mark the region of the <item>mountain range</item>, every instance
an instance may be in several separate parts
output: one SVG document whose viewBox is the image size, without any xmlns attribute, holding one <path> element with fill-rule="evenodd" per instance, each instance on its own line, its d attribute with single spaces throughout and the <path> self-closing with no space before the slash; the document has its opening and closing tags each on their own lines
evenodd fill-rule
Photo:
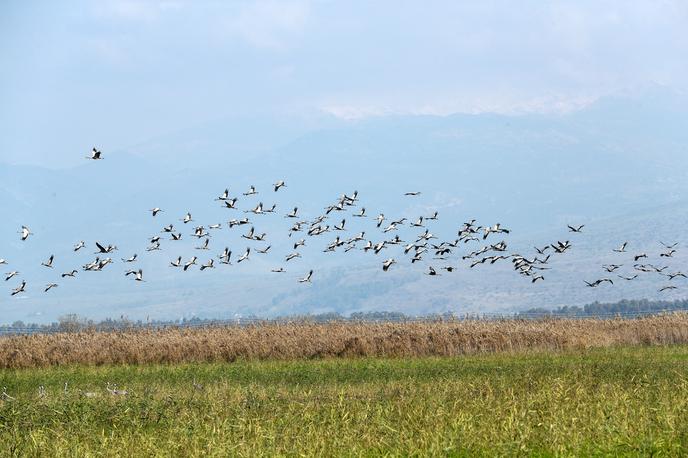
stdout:
<svg viewBox="0 0 688 458">
<path fill-rule="evenodd" d="M 658 288 L 669 281 L 659 275 L 643 275 L 633 282 L 617 281 L 613 287 L 586 288 L 583 281 L 603 277 L 602 263 L 622 263 L 624 274 L 632 271 L 633 253 L 648 252 L 648 262 L 668 264 L 671 271 L 685 268 L 685 229 L 688 217 L 688 98 L 657 86 L 636 95 L 603 98 L 581 110 L 565 114 L 413 116 L 398 115 L 350 121 L 325 116 L 303 119 L 269 119 L 221 120 L 113 151 L 100 144 L 105 160 L 58 168 L 0 163 L 0 196 L 4 218 L 0 222 L 0 258 L 7 258 L 6 271 L 17 270 L 22 274 L 5 284 L 0 299 L 3 321 L 52 321 L 62 314 L 75 313 L 95 319 L 125 315 L 131 318 L 222 317 L 253 314 L 267 316 L 335 311 L 341 313 L 385 309 L 409 313 L 507 311 L 542 306 L 574 305 L 627 298 L 684 298 L 688 282 L 672 281 L 679 289 L 659 294 Z M 351 212 L 336 212 L 326 223 L 332 225 L 346 217 L 349 237 L 363 230 L 374 243 L 385 238 L 370 220 L 381 211 L 390 219 L 405 217 L 411 220 L 438 210 L 440 218 L 427 226 L 443 240 L 454 240 L 460 224 L 474 218 L 481 224 L 500 223 L 512 231 L 503 237 L 512 249 L 530 257 L 534 247 L 569 238 L 574 247 L 564 255 L 554 256 L 544 281 L 533 284 L 513 272 L 508 263 L 470 267 L 455 260 L 470 249 L 462 245 L 452 262 L 459 270 L 433 278 L 423 274 L 429 264 L 439 267 L 445 263 L 430 259 L 411 265 L 409 256 L 389 248 L 378 256 L 360 251 L 322 253 L 334 233 L 308 239 L 302 258 L 285 264 L 282 257 L 293 250 L 287 233 L 292 221 L 282 217 L 296 205 L 304 218 L 314 218 L 342 194 L 356 191 L 370 216 L 365 223 L 351 217 Z M 226 220 L 245 216 L 243 212 L 223 209 L 215 199 L 227 186 L 243 211 L 262 201 L 268 207 L 277 203 L 277 214 L 251 217 L 258 232 L 268 232 L 269 255 L 252 254 L 250 262 L 203 271 L 180 272 L 167 266 L 177 255 L 214 257 L 228 245 L 237 257 L 248 246 L 264 246 L 240 238 L 247 226 L 227 230 Z M 147 282 L 139 284 L 123 276 L 124 265 L 119 262 L 99 272 L 79 272 L 76 279 L 61 279 L 58 274 L 92 261 L 95 241 L 118 245 L 115 260 L 138 253 Z M 223 228 L 213 233 L 210 252 L 195 250 L 189 227 L 178 220 L 189 210 L 197 224 L 223 223 Z M 162 241 L 162 251 L 146 253 L 147 240 L 170 222 L 183 231 L 183 242 Z M 680 242 L 679 251 L 670 259 L 660 258 L 661 242 Z M 16 278 L 26 278 L 28 293 L 22 296 L 9 297 Z M 398 231 L 402 239 L 412 241 L 421 230 L 404 226 Z M 297 284 L 296 279 L 314 268 L 313 285 Z M 24 223 L 35 233 L 24 243 L 17 232 Z M 48 270 L 39 264 L 54 253 L 56 269 Z M 381 262 L 391 256 L 399 263 L 382 273 Z M 586 224 L 582 234 L 568 233 L 567 225 Z M 53 279 L 61 286 L 44 294 L 41 287 Z M 275 194 L 270 185 L 283 178 L 288 185 Z M 627 254 L 611 252 L 625 240 L 629 242 Z M 74 254 L 71 246 L 83 239 L 88 247 Z M 269 268 L 284 264 L 287 274 L 270 274 Z M 252 184 L 260 193 L 247 198 L 241 195 Z M 153 218 L 147 210 L 155 206 L 166 210 Z M 403 196 L 406 191 L 422 191 L 417 197 Z M 90 146 L 74 155 L 87 156 Z"/>
</svg>

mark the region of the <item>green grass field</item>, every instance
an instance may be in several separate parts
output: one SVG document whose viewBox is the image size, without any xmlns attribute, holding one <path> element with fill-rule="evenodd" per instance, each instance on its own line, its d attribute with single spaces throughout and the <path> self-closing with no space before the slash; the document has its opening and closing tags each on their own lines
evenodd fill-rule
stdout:
<svg viewBox="0 0 688 458">
<path fill-rule="evenodd" d="M 13 399 L 0 401 L 0 453 L 4 456 L 133 456 L 386 455 L 447 455 L 451 456 L 540 455 L 684 455 L 688 453 L 688 346 L 603 349 L 555 354 L 492 355 L 451 358 L 397 359 L 342 359 L 282 362 L 246 362 L 161 366 L 70 367 L 0 371 L 0 384 Z M 130 392 L 124 396 L 111 395 L 104 389 L 109 381 Z"/>
</svg>

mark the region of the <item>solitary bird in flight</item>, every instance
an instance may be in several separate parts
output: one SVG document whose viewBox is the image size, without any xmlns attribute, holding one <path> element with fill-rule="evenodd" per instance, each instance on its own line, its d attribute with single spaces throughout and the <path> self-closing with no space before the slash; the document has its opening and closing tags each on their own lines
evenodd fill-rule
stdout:
<svg viewBox="0 0 688 458">
<path fill-rule="evenodd" d="M 87 159 L 95 160 L 99 160 L 103 159 L 102 154 L 101 156 L 101 151 L 97 150 L 96 147 L 93 147 L 91 154 L 91 156 L 86 156 Z"/>
</svg>

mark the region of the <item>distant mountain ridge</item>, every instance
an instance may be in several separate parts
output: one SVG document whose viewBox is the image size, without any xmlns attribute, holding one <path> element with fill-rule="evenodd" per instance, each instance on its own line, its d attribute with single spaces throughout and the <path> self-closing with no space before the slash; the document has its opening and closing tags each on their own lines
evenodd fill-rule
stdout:
<svg viewBox="0 0 688 458">
<path fill-rule="evenodd" d="M 239 139 L 235 129 L 224 130 L 221 123 L 157 139 L 129 151 L 105 153 L 105 160 L 60 170 L 0 163 L 0 195 L 6 217 L 0 223 L 0 255 L 23 274 L 35 292 L 22 300 L 1 292 L 0 303 L 8 319 L 50 320 L 70 312 L 98 319 L 123 313 L 133 318 L 150 315 L 162 319 L 196 315 L 213 317 L 264 312 L 271 316 L 286 314 L 391 310 L 413 314 L 444 312 L 513 310 L 538 306 L 579 305 L 597 300 L 614 301 L 629 297 L 656 298 L 661 278 L 594 291 L 581 287 L 583 279 L 598 275 L 600 264 L 614 258 L 611 249 L 628 237 L 638 249 L 659 251 L 658 239 L 688 242 L 679 229 L 688 222 L 688 104 L 685 97 L 655 88 L 643 96 L 603 99 L 580 111 L 563 115 L 521 115 L 390 116 L 352 122 L 333 119 L 280 129 L 278 133 L 246 130 Z M 513 230 L 507 239 L 519 252 L 556 239 L 571 238 L 575 248 L 546 273 L 546 282 L 531 285 L 504 266 L 460 270 L 455 274 L 430 279 L 421 274 L 431 260 L 413 267 L 405 256 L 394 253 L 400 264 L 384 275 L 380 268 L 382 257 L 355 252 L 330 256 L 320 252 L 334 234 L 311 240 L 303 259 L 289 265 L 290 275 L 276 278 L 267 271 L 291 250 L 284 213 L 298 205 L 304 217 L 313 218 L 340 195 L 356 190 L 371 217 L 381 211 L 390 217 L 414 218 L 438 210 L 441 218 L 429 227 L 443 239 L 454 240 L 458 225 L 472 217 L 485 224 L 501 223 Z M 223 223 L 244 213 L 223 209 L 213 199 L 227 187 L 237 196 L 242 210 L 262 200 L 266 206 L 278 203 L 278 215 L 256 219 L 256 230 L 268 232 L 273 254 L 254 258 L 245 266 L 181 276 L 166 266 L 175 255 L 196 256 L 188 229 L 178 219 L 189 210 L 199 224 Z M 148 281 L 144 289 L 125 281 L 120 263 L 100 273 L 80 272 L 76 282 L 58 281 L 60 287 L 46 295 L 39 288 L 53 277 L 39 263 L 53 252 L 58 269 L 69 270 L 91 260 L 95 240 L 119 245 L 115 260 L 138 252 Z M 146 254 L 147 240 L 171 222 L 184 231 L 184 246 L 163 241 L 163 252 Z M 243 227 L 217 233 L 206 256 L 216 255 L 227 245 L 238 255 L 248 244 L 240 238 Z M 303 288 L 294 279 L 313 266 L 317 270 L 312 287 Z M 329 225 L 346 216 L 350 236 L 364 227 L 348 214 L 333 215 Z M 16 232 L 25 223 L 37 234 L 27 243 L 21 243 Z M 567 233 L 566 224 L 587 224 L 581 238 Z M 252 183 L 261 193 L 251 200 L 240 195 Z M 269 187 L 278 179 L 286 179 L 288 187 L 275 194 Z M 72 253 L 72 244 L 85 239 L 90 249 Z M 368 224 L 366 236 L 378 241 L 384 238 Z M 670 261 L 679 269 L 686 259 L 681 251 Z M 166 210 L 154 220 L 147 211 L 156 205 Z M 409 189 L 423 191 L 417 199 L 402 198 Z M 399 234 L 408 240 L 418 232 L 405 227 Z M 251 134 L 265 136 L 244 151 Z"/>
</svg>

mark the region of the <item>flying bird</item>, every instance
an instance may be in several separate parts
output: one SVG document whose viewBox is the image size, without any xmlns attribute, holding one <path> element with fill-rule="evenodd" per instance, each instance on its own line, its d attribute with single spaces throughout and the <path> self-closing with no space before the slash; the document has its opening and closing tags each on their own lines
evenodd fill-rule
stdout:
<svg viewBox="0 0 688 458">
<path fill-rule="evenodd" d="M 552 248 L 548 245 L 543 248 L 534 247 L 538 254 L 543 255 L 544 255 L 546 250 L 550 248 Z"/>
<path fill-rule="evenodd" d="M 609 264 L 611 265 L 604 265 L 602 266 L 607 272 L 611 273 L 618 269 L 619 268 L 623 266 L 621 265 Z"/>
<path fill-rule="evenodd" d="M 96 242 L 96 245 L 99 251 L 95 252 L 94 254 L 106 253 L 110 253 L 113 251 L 117 250 L 117 247 L 113 245 L 108 244 L 108 246 L 106 247 L 102 245 L 98 242 Z"/>
<path fill-rule="evenodd" d="M 24 241 L 30 236 L 28 235 L 33 235 L 33 234 L 27 226 L 22 226 L 21 231 L 19 232 L 21 235 L 21 240 Z"/>
<path fill-rule="evenodd" d="M 385 220 L 385 217 L 383 213 L 380 213 L 377 217 L 376 219 L 378 228 L 381 227 L 382 222 Z"/>
<path fill-rule="evenodd" d="M 205 242 L 200 246 L 195 247 L 195 249 L 202 250 L 208 250 L 209 248 L 209 238 L 207 238 L 203 241 Z"/>
<path fill-rule="evenodd" d="M 196 264 L 197 257 L 195 256 L 193 256 L 188 262 L 184 264 L 183 269 L 185 271 L 187 271 L 190 266 Z"/>
<path fill-rule="evenodd" d="M 227 200 L 229 197 L 229 189 L 225 189 L 222 195 L 216 198 L 215 200 Z"/>
<path fill-rule="evenodd" d="M 659 289 L 658 292 L 661 292 L 659 293 L 669 290 L 673 290 L 677 289 L 677 287 L 673 285 L 668 285 L 670 286 L 665 286 Z"/>
<path fill-rule="evenodd" d="M 383 262 L 383 271 L 388 271 L 389 268 L 396 262 L 394 258 L 389 258 Z"/>
<path fill-rule="evenodd" d="M 231 257 L 232 251 L 227 247 L 226 247 L 221 255 L 218 255 L 218 257 L 221 261 L 222 264 L 226 264 L 231 265 L 230 259 Z"/>
<path fill-rule="evenodd" d="M 12 296 L 14 296 L 25 291 L 26 282 L 23 280 L 22 279 L 22 283 L 17 287 L 12 290 L 11 295 Z"/>
<path fill-rule="evenodd" d="M 308 274 L 304 277 L 298 280 L 299 283 L 304 283 L 306 282 L 311 283 L 311 279 L 313 274 L 313 270 L 310 270 Z"/>
<path fill-rule="evenodd" d="M 101 151 L 97 150 L 96 147 L 93 147 L 91 152 L 91 156 L 86 156 L 87 159 L 95 160 L 99 160 L 103 159 Z"/>
<path fill-rule="evenodd" d="M 236 198 L 228 199 L 224 199 L 223 202 L 225 206 L 224 208 L 229 209 L 237 209 L 236 207 L 236 203 L 238 199 L 235 197 Z"/>
<path fill-rule="evenodd" d="M 677 277 L 688 278 L 685 274 L 679 271 L 674 273 L 664 274 L 665 275 L 671 280 L 672 280 Z"/>
<path fill-rule="evenodd" d="M 41 264 L 41 265 L 49 268 L 53 268 L 53 263 L 54 255 L 51 254 L 47 261 L 42 263 Z"/>
<path fill-rule="evenodd" d="M 200 270 L 202 271 L 208 268 L 215 268 L 214 265 L 214 261 L 213 259 L 209 259 L 206 263 L 200 266 Z"/>
<path fill-rule="evenodd" d="M 260 202 L 259 203 L 257 206 L 250 210 L 246 210 L 245 213 L 263 214 L 264 213 L 263 208 L 263 204 L 264 203 Z"/>
<path fill-rule="evenodd" d="M 238 258 L 237 263 L 239 263 L 245 260 L 247 260 L 249 259 L 250 251 L 252 250 L 248 246 L 245 252 L 245 253 Z"/>
<path fill-rule="evenodd" d="M 621 253 L 625 252 L 626 247 L 628 243 L 629 242 L 624 242 L 620 247 L 613 250 L 614 252 L 618 252 Z"/>
<path fill-rule="evenodd" d="M 285 257 L 285 261 L 287 262 L 293 259 L 299 257 L 300 259 L 301 255 L 301 254 L 297 252 L 293 252 Z"/>
</svg>

